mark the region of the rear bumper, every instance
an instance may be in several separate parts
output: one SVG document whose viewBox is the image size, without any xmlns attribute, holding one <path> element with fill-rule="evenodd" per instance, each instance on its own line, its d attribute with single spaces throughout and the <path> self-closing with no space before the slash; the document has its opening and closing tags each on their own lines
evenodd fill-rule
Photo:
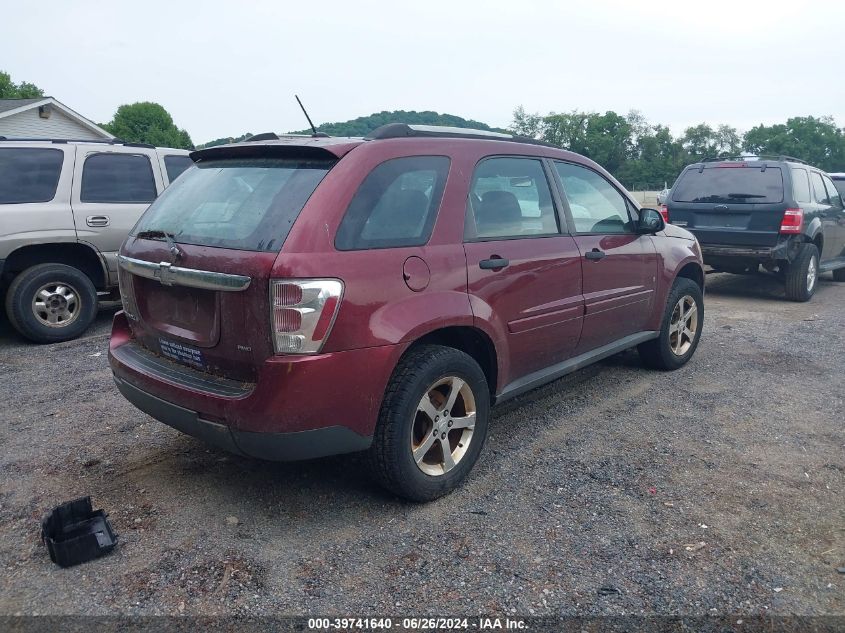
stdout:
<svg viewBox="0 0 845 633">
<path fill-rule="evenodd" d="M 198 412 L 179 406 L 156 397 L 115 376 L 114 380 L 120 392 L 137 408 L 158 420 L 180 431 L 235 454 L 276 461 L 294 461 L 364 450 L 371 444 L 372 438 L 359 435 L 346 427 L 333 426 L 304 431 L 284 433 L 239 431 L 226 425 L 203 419 Z"/>
<path fill-rule="evenodd" d="M 790 260 L 793 255 L 792 240 L 784 240 L 773 246 L 741 246 L 710 244 L 700 244 L 705 265 L 713 262 L 731 258 L 762 261 L 771 260 Z"/>
<path fill-rule="evenodd" d="M 140 409 L 168 425 L 234 452 L 267 459 L 292 460 L 366 449 L 370 444 L 387 382 L 403 346 L 390 345 L 309 356 L 278 356 L 267 359 L 257 369 L 257 380 L 253 383 L 236 383 L 156 357 L 145 362 L 122 311 L 115 315 L 109 353 L 109 360 L 119 391 Z"/>
</svg>

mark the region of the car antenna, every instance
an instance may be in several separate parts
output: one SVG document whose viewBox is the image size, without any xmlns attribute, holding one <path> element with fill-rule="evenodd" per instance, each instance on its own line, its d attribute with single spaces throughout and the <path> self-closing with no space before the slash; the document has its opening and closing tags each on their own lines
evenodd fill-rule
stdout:
<svg viewBox="0 0 845 633">
<path fill-rule="evenodd" d="M 318 132 L 300 99 L 297 94 L 295 97 L 307 120 L 312 130 L 312 137 L 327 137 L 327 134 Z"/>
</svg>

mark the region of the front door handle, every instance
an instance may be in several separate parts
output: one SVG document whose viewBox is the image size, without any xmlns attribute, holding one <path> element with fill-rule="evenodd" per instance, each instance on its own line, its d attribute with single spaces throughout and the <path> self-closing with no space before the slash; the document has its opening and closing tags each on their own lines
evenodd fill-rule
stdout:
<svg viewBox="0 0 845 633">
<path fill-rule="evenodd" d="M 484 270 L 493 270 L 495 271 L 503 269 L 509 265 L 509 260 L 493 254 L 489 259 L 484 259 L 479 262 L 479 267 Z"/>
<path fill-rule="evenodd" d="M 103 215 L 92 215 L 86 217 L 86 224 L 91 227 L 104 227 L 108 226 L 110 222 L 110 217 Z"/>
<path fill-rule="evenodd" d="M 595 248 L 585 254 L 585 257 L 588 259 L 597 261 L 605 257 L 606 253 L 602 251 L 597 248 Z"/>
</svg>

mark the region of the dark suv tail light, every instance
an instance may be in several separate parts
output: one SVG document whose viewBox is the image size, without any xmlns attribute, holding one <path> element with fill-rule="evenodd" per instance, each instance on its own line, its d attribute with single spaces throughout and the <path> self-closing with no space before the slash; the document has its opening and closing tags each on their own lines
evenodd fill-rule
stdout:
<svg viewBox="0 0 845 633">
<path fill-rule="evenodd" d="M 271 322 L 275 354 L 314 354 L 320 351 L 329 334 L 339 307 L 344 284 L 338 279 L 284 279 L 271 281 Z"/>
<path fill-rule="evenodd" d="M 780 234 L 801 234 L 803 227 L 803 217 L 804 213 L 802 208 L 790 208 L 790 209 L 785 210 L 780 229 Z"/>
<path fill-rule="evenodd" d="M 664 222 L 669 223 L 670 219 L 668 205 L 664 204 L 660 204 L 659 212 L 663 218 Z"/>
</svg>

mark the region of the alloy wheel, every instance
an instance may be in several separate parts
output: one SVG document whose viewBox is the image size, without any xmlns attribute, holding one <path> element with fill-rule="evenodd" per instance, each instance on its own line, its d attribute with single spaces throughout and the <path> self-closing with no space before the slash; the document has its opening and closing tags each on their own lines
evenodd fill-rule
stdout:
<svg viewBox="0 0 845 633">
<path fill-rule="evenodd" d="M 417 408 L 412 426 L 410 442 L 413 458 L 420 470 L 430 476 L 441 476 L 452 470 L 463 458 L 466 454 L 473 436 L 477 413 L 475 397 L 468 383 L 457 376 L 448 376 L 438 380 L 427 389 Z"/>
<path fill-rule="evenodd" d="M 816 283 L 818 274 L 818 270 L 815 255 L 810 260 L 808 267 L 807 276 L 807 289 L 808 293 L 812 293 Z"/>
<path fill-rule="evenodd" d="M 74 287 L 65 283 L 51 282 L 41 286 L 34 295 L 32 301 L 32 311 L 38 321 L 43 325 L 54 328 L 66 327 L 75 321 L 80 314 L 81 306 L 79 299 L 79 294 Z"/>
<path fill-rule="evenodd" d="M 669 347 L 676 356 L 684 356 L 690 349 L 695 339 L 699 322 L 697 304 L 691 295 L 685 295 L 678 302 L 673 310 L 669 326 Z"/>
</svg>

